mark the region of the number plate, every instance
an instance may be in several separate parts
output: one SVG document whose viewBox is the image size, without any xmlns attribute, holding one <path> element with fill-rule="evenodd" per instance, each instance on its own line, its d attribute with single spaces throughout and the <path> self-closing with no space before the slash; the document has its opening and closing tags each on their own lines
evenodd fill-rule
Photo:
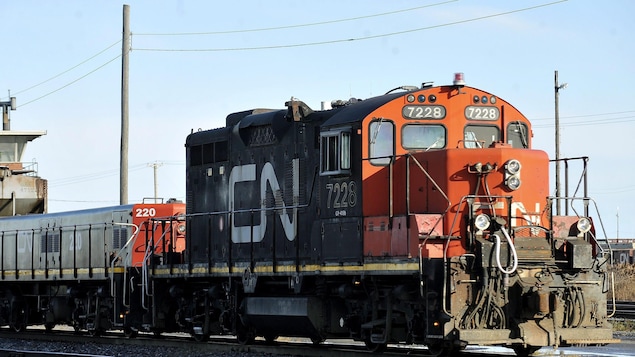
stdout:
<svg viewBox="0 0 635 357">
<path fill-rule="evenodd" d="M 409 119 L 441 119 L 445 118 L 446 114 L 446 110 L 444 106 L 438 105 L 407 105 L 403 107 L 402 112 L 403 117 Z"/>
<path fill-rule="evenodd" d="M 500 112 L 497 107 L 487 106 L 467 106 L 465 110 L 465 118 L 472 120 L 498 120 L 500 117 Z"/>
</svg>

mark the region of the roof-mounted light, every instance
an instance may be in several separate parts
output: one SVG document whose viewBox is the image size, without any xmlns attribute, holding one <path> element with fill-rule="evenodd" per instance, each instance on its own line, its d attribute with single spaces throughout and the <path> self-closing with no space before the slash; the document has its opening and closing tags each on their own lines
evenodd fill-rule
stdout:
<svg viewBox="0 0 635 357">
<path fill-rule="evenodd" d="M 453 84 L 456 86 L 461 86 L 459 87 L 465 86 L 464 75 L 464 73 L 460 72 L 458 72 L 454 74 L 454 79 Z"/>
</svg>

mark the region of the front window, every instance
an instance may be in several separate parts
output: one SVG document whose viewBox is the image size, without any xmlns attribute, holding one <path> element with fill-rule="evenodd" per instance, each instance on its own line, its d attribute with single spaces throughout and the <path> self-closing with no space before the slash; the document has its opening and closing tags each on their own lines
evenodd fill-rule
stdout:
<svg viewBox="0 0 635 357">
<path fill-rule="evenodd" d="M 342 174 L 346 174 L 350 172 L 350 129 L 341 130 L 330 130 L 320 134 L 321 138 L 320 142 L 321 150 L 321 175 Z"/>
<path fill-rule="evenodd" d="M 390 163 L 395 152 L 394 145 L 394 126 L 393 122 L 381 118 L 371 122 L 369 128 L 369 151 L 371 165 L 387 165 Z"/>
<path fill-rule="evenodd" d="M 515 148 L 529 148 L 529 138 L 528 129 L 526 124 L 519 121 L 515 121 L 510 123 L 507 127 L 507 143 L 511 145 Z"/>
<path fill-rule="evenodd" d="M 498 142 L 500 139 L 500 130 L 497 126 L 474 125 L 469 125 L 465 127 L 464 136 L 464 148 L 486 148 L 491 146 L 494 142 Z"/>
<path fill-rule="evenodd" d="M 404 149 L 417 150 L 425 150 L 443 148 L 446 144 L 446 131 L 444 126 L 440 125 L 416 124 L 403 125 L 402 132 L 402 146 Z"/>
</svg>

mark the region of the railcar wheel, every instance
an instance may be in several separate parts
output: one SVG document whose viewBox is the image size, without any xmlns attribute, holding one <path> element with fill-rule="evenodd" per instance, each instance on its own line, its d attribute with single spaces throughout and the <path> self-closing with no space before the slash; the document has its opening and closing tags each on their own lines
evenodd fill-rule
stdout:
<svg viewBox="0 0 635 357">
<path fill-rule="evenodd" d="M 54 323 L 48 322 L 44 324 L 45 330 L 45 331 L 49 332 L 53 330 L 53 328 L 57 325 Z"/>
<path fill-rule="evenodd" d="M 522 357 L 524 357 L 533 356 L 535 352 L 536 352 L 541 348 L 540 346 L 522 345 L 517 345 L 512 347 L 517 356 Z"/>
</svg>

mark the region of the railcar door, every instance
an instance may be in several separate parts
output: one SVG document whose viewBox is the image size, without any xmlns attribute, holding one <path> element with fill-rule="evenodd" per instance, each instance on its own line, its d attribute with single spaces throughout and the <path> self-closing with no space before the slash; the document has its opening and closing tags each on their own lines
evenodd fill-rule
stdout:
<svg viewBox="0 0 635 357">
<path fill-rule="evenodd" d="M 351 150 L 360 147 L 358 136 L 351 126 L 323 129 L 320 135 L 320 215 L 319 228 L 321 241 L 322 261 L 328 263 L 337 263 L 349 261 L 361 261 L 362 256 L 361 213 L 361 186 L 359 164 L 359 150 Z"/>
<path fill-rule="evenodd" d="M 130 266 L 132 261 L 132 252 L 133 244 L 127 244 L 133 232 L 130 225 L 131 218 L 130 210 L 112 211 L 112 220 L 113 224 L 111 228 L 111 234 L 107 234 L 105 238 L 105 245 L 111 249 L 107 250 L 111 257 L 116 260 L 114 265 Z"/>
</svg>

